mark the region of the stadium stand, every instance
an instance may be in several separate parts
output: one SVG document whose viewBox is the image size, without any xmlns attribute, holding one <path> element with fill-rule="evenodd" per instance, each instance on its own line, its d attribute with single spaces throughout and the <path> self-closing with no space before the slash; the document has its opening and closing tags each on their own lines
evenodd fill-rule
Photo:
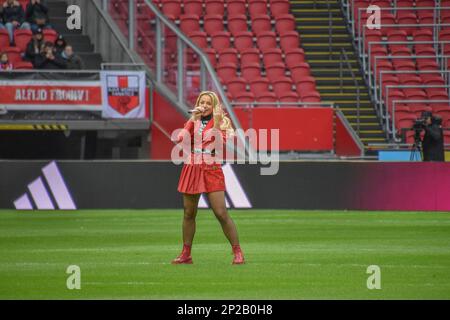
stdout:
<svg viewBox="0 0 450 320">
<path fill-rule="evenodd" d="M 404 0 L 395 2 L 385 1 L 381 7 L 381 28 L 377 30 L 371 30 L 366 27 L 367 15 L 364 9 L 373 3 L 378 5 L 379 1 L 368 1 L 356 0 L 348 2 L 347 12 L 350 25 L 355 36 L 355 41 L 359 46 L 364 68 L 369 80 L 379 114 L 385 124 L 387 133 L 391 135 L 393 140 L 400 139 L 408 143 L 413 143 L 413 135 L 408 130 L 423 111 L 430 111 L 442 117 L 444 127 L 448 124 L 450 105 L 449 94 L 448 49 L 450 45 L 449 29 L 450 1 L 438 1 Z"/>
<path fill-rule="evenodd" d="M 300 46 L 301 38 L 296 30 L 295 19 L 289 9 L 289 1 L 285 0 L 246 0 L 221 1 L 216 0 L 198 1 L 185 1 L 163 0 L 154 2 L 167 17 L 171 20 L 200 47 L 208 53 L 219 77 L 222 81 L 232 102 L 247 102 L 250 92 L 254 94 L 252 83 L 261 79 L 267 80 L 268 86 L 264 87 L 264 91 L 255 96 L 257 102 L 271 102 L 285 100 L 289 97 L 290 101 L 300 102 L 307 94 L 306 90 L 314 90 L 316 101 L 320 103 L 320 95 L 313 86 L 303 88 L 300 83 L 311 74 L 298 72 L 299 68 L 310 69 Z M 146 26 L 138 22 L 138 28 L 140 36 L 138 51 L 146 62 L 150 64 L 155 63 L 154 56 L 155 49 L 149 43 Z M 111 7 L 110 12 L 124 33 L 127 34 L 126 18 L 128 11 L 127 1 L 113 0 L 115 4 Z M 176 68 L 176 61 L 166 60 L 168 70 Z M 141 12 L 142 6 L 138 0 L 137 11 Z M 284 90 L 279 90 L 282 82 Z"/>
<path fill-rule="evenodd" d="M 66 26 L 67 14 L 67 3 L 63 1 L 43 1 L 47 4 L 48 10 L 48 15 L 51 28 L 47 28 L 43 29 L 44 40 L 54 43 L 59 34 L 66 39 L 67 43 L 71 45 L 76 53 L 85 63 L 85 69 L 98 70 L 102 61 L 101 55 L 95 52 L 88 36 L 82 35 L 80 30 L 68 30 Z M 14 32 L 14 42 L 10 45 L 6 29 L 0 29 L 0 52 L 7 53 L 9 60 L 13 65 L 13 69 L 29 69 L 33 68 L 32 64 L 24 58 L 26 47 L 32 37 L 32 31 L 27 29 L 16 29 Z M 29 2 L 28 0 L 21 0 L 20 3 L 24 10 Z"/>
<path fill-rule="evenodd" d="M 364 143 L 382 143 L 386 141 L 383 129 L 380 124 L 366 85 L 358 58 L 358 54 L 354 48 L 352 36 L 346 21 L 339 1 L 289 1 L 292 13 L 295 17 L 297 29 L 302 33 L 302 48 L 310 67 L 311 75 L 316 79 L 317 89 L 320 93 L 322 101 L 330 101 L 337 104 L 356 132 L 358 126 L 358 99 L 360 104 L 359 113 L 359 136 Z M 293 51 L 292 60 L 296 59 L 299 55 Z M 345 50 L 348 60 L 342 55 L 342 49 Z M 343 59 L 342 72 L 340 63 Z M 301 72 L 300 66 L 297 72 Z M 355 77 L 352 77 L 352 71 Z"/>
</svg>

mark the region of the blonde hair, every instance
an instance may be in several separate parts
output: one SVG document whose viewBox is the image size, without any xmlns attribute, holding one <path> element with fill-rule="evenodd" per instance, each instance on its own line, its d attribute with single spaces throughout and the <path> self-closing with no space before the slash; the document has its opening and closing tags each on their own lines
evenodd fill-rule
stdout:
<svg viewBox="0 0 450 320">
<path fill-rule="evenodd" d="M 227 135 L 233 135 L 234 133 L 234 129 L 232 125 L 232 123 L 230 119 L 226 114 L 224 110 L 222 108 L 222 120 L 220 126 L 221 131 L 226 131 Z M 219 99 L 216 93 L 212 91 L 201 91 L 199 95 L 195 104 L 195 108 L 199 105 L 201 97 L 204 95 L 207 95 L 212 99 L 213 111 L 220 103 Z"/>
</svg>

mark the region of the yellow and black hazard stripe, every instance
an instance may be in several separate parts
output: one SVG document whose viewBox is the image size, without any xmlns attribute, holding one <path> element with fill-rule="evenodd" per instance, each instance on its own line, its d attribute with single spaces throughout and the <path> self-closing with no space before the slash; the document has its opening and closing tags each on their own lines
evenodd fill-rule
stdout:
<svg viewBox="0 0 450 320">
<path fill-rule="evenodd" d="M 67 125 L 55 124 L 0 124 L 0 130 L 6 130 L 27 131 L 37 130 L 41 131 L 64 131 L 68 130 L 68 126 Z"/>
</svg>

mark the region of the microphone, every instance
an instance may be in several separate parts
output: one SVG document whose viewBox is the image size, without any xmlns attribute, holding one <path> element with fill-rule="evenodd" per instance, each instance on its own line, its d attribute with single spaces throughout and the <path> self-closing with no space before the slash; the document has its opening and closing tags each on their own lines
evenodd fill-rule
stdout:
<svg viewBox="0 0 450 320">
<path fill-rule="evenodd" d="M 201 110 L 201 111 L 197 109 L 198 110 L 194 109 L 191 109 L 186 112 L 190 113 L 199 112 L 200 113 L 204 111 L 205 110 Z"/>
</svg>

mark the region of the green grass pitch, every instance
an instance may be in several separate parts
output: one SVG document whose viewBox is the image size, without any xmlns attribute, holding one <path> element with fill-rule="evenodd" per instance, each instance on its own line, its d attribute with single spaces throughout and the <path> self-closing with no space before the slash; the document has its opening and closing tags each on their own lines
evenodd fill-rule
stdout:
<svg viewBox="0 0 450 320">
<path fill-rule="evenodd" d="M 450 299 L 450 213 L 263 210 L 230 210 L 231 214 L 237 225 L 247 265 L 232 266 L 231 249 L 211 211 L 200 210 L 197 220 L 197 232 L 193 248 L 194 265 L 171 265 L 170 261 L 178 254 L 181 247 L 181 210 L 100 210 L 68 212 L 19 212 L 2 210 L 0 214 L 0 299 L 7 299 L 430 299 Z M 81 290 L 69 290 L 66 286 L 67 275 L 66 270 L 69 265 L 78 265 L 81 270 Z M 378 265 L 381 270 L 381 289 L 369 290 L 367 286 L 367 269 L 368 265 Z"/>
</svg>

